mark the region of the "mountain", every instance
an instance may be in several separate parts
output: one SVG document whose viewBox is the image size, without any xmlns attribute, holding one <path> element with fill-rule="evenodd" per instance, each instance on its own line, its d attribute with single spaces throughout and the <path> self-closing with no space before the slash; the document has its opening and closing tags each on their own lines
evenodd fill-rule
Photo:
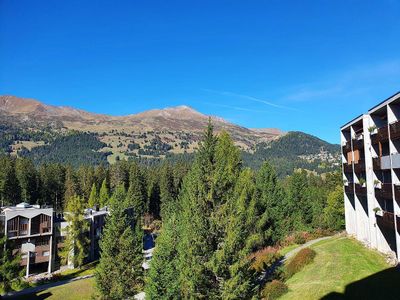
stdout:
<svg viewBox="0 0 400 300">
<path fill-rule="evenodd" d="M 92 113 L 70 107 L 47 105 L 37 100 L 10 96 L 0 96 L 0 148 L 13 154 L 30 157 L 37 162 L 54 161 L 59 160 L 65 162 L 82 163 L 72 145 L 79 145 L 79 153 L 85 153 L 85 161 L 96 164 L 103 162 L 113 162 L 118 159 L 139 158 L 160 158 L 177 154 L 192 153 L 197 149 L 199 141 L 210 117 L 217 133 L 223 130 L 228 132 L 244 153 L 245 160 L 250 165 L 257 167 L 263 159 L 286 158 L 297 162 L 293 168 L 313 164 L 313 170 L 324 162 L 331 164 L 338 158 L 338 145 L 332 145 L 317 138 L 303 133 L 284 132 L 276 128 L 252 129 L 236 125 L 216 116 L 207 116 L 186 105 L 161 109 L 155 109 L 139 113 L 122 116 L 115 116 Z"/>
</svg>

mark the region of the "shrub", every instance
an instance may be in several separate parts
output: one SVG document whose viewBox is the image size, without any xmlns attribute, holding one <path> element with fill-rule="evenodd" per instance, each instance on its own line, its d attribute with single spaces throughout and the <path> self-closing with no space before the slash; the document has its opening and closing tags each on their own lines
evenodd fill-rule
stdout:
<svg viewBox="0 0 400 300">
<path fill-rule="evenodd" d="M 250 259 L 252 260 L 251 268 L 257 272 L 261 272 L 266 270 L 272 266 L 280 257 L 278 249 L 273 247 L 267 247 L 265 248 L 260 250 L 250 255 Z"/>
<path fill-rule="evenodd" d="M 262 294 L 263 299 L 268 300 L 272 300 L 277 299 L 283 295 L 288 292 L 288 288 L 286 284 L 278 280 L 273 280 L 272 282 L 268 282 L 264 287 L 261 294 Z"/>
<path fill-rule="evenodd" d="M 300 271 L 303 267 L 312 262 L 316 254 L 317 253 L 313 250 L 309 248 L 304 248 L 297 253 L 293 259 L 289 261 L 289 262 L 285 267 L 285 275 L 286 279 L 290 278 L 292 276 L 296 273 Z"/>
</svg>

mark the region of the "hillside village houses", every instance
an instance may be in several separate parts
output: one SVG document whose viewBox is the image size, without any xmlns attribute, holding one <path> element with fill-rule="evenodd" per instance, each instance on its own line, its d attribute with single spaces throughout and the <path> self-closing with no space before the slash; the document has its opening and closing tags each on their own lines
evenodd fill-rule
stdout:
<svg viewBox="0 0 400 300">
<path fill-rule="evenodd" d="M 1 207 L 0 214 L 0 234 L 5 235 L 8 241 L 12 241 L 11 245 L 13 254 L 21 253 L 21 266 L 26 268 L 26 278 L 34 274 L 47 273 L 51 273 L 61 268 L 61 260 L 59 254 L 65 239 L 65 229 L 68 225 L 63 214 L 56 214 L 52 208 L 48 207 L 41 207 L 38 205 L 31 205 L 27 203 L 21 203 L 15 206 Z M 107 217 L 110 213 L 107 207 L 101 208 L 97 207 L 85 209 L 84 217 L 90 225 L 87 234 L 89 241 L 88 255 L 85 261 L 88 263 L 99 259 L 100 255 L 100 250 L 99 243 Z M 146 270 L 148 267 L 147 262 L 151 259 L 152 255 L 153 242 L 146 242 L 147 248 L 144 252 L 145 259 L 143 266 Z M 70 259 L 67 268 L 75 268 Z M 133 212 L 128 210 L 128 214 Z"/>
</svg>

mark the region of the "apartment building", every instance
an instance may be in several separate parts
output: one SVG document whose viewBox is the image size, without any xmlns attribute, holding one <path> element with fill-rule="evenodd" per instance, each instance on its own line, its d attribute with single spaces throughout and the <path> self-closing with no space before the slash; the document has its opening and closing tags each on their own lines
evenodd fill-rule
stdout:
<svg viewBox="0 0 400 300">
<path fill-rule="evenodd" d="M 30 205 L 26 203 L 22 203 L 11 207 L 2 207 L 0 211 L 0 235 L 5 235 L 8 241 L 8 245 L 12 250 L 13 254 L 20 253 L 22 257 L 21 266 L 26 268 L 26 276 L 46 272 L 50 273 L 60 268 L 61 264 L 59 253 L 63 245 L 67 223 L 62 214 L 55 214 L 52 208 L 42 208 L 38 205 Z M 100 209 L 97 207 L 84 210 L 84 219 L 89 223 L 89 229 L 87 233 L 90 242 L 86 262 L 90 262 L 99 259 L 100 253 L 99 241 L 105 224 L 107 215 L 109 215 L 109 211 L 107 207 Z M 69 267 L 73 268 L 74 266 L 70 264 Z"/>
<path fill-rule="evenodd" d="M 400 92 L 399 92 L 370 109 L 367 113 L 363 114 L 341 127 L 341 139 L 345 208 L 346 231 L 367 245 L 384 253 L 393 253 L 398 259 L 400 254 L 400 143 Z"/>
<path fill-rule="evenodd" d="M 21 203 L 13 207 L 2 207 L 0 214 L 0 234 L 6 236 L 12 249 L 13 254 L 20 253 L 22 254 L 21 266 L 26 267 L 26 276 L 28 276 L 33 272 L 51 272 L 53 267 L 53 250 L 52 246 L 53 242 L 53 208 L 40 208 L 40 206 L 32 205 L 25 203 Z"/>
</svg>

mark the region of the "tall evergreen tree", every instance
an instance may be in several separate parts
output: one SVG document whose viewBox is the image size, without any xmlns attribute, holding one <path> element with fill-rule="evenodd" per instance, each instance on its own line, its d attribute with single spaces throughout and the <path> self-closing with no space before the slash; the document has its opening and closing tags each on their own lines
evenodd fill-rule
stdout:
<svg viewBox="0 0 400 300">
<path fill-rule="evenodd" d="M 161 217 L 166 218 L 170 214 L 175 211 L 175 207 L 176 197 L 177 197 L 174 183 L 174 179 L 172 169 L 169 163 L 167 162 L 161 166 L 159 175 L 160 195 Z"/>
<path fill-rule="evenodd" d="M 84 218 L 84 202 L 82 198 L 78 196 L 73 196 L 68 200 L 67 211 L 65 217 L 68 225 L 65 230 L 66 232 L 66 239 L 64 245 L 64 247 L 61 252 L 61 256 L 64 263 L 71 263 L 75 267 L 80 267 L 83 265 L 84 261 L 88 254 L 88 250 L 89 240 L 87 237 L 87 231 L 89 230 L 89 226 L 88 222 Z"/>
<path fill-rule="evenodd" d="M 95 277 L 98 290 L 101 295 L 104 299 L 123 299 L 132 297 L 143 289 L 143 273 L 141 265 L 143 260 L 142 252 L 143 236 L 140 223 L 135 223 L 131 216 L 127 215 L 126 211 L 125 192 L 124 188 L 121 184 L 116 189 L 110 201 L 110 215 L 105 226 L 103 236 L 100 242 L 101 256 L 100 261 L 96 269 Z"/>
<path fill-rule="evenodd" d="M 144 214 L 146 210 L 147 194 L 145 184 L 145 180 L 141 171 L 137 163 L 133 162 L 130 167 L 129 178 L 129 187 L 126 200 L 130 207 L 133 207 L 135 215 L 135 218 L 141 218 Z"/>
<path fill-rule="evenodd" d="M 73 198 L 75 196 L 80 194 L 80 191 L 77 177 L 76 176 L 75 172 L 71 165 L 66 168 L 65 177 L 65 184 L 64 191 L 65 189 L 64 196 L 64 206 L 67 207 L 69 199 Z"/>
<path fill-rule="evenodd" d="M 107 206 L 109 203 L 109 191 L 107 185 L 106 179 L 104 179 L 101 186 L 99 193 L 99 203 L 101 207 Z"/>
<path fill-rule="evenodd" d="M 99 196 L 97 190 L 96 184 L 94 183 L 93 183 L 89 198 L 88 202 L 88 206 L 90 207 L 94 207 L 95 205 L 99 204 Z"/>
<path fill-rule="evenodd" d="M 5 156 L 0 158 L 0 205 L 10 205 L 17 204 L 20 200 L 20 188 L 17 177 L 15 171 L 15 159 Z"/>
<path fill-rule="evenodd" d="M 15 165 L 16 172 L 16 176 L 18 180 L 21 190 L 21 200 L 28 203 L 36 203 L 38 198 L 37 191 L 37 176 L 35 167 L 31 160 L 24 158 L 18 158 L 16 161 L 16 167 Z"/>
<path fill-rule="evenodd" d="M 163 232 L 157 239 L 157 246 L 153 254 L 153 258 L 150 264 L 150 270 L 147 279 L 145 293 L 146 291 L 146 298 L 151 299 L 181 299 L 180 294 L 180 287 L 178 277 L 179 271 L 176 258 L 178 254 L 177 252 L 178 236 L 178 223 L 175 215 L 171 215 L 168 219 L 164 221 L 162 230 Z"/>
</svg>

